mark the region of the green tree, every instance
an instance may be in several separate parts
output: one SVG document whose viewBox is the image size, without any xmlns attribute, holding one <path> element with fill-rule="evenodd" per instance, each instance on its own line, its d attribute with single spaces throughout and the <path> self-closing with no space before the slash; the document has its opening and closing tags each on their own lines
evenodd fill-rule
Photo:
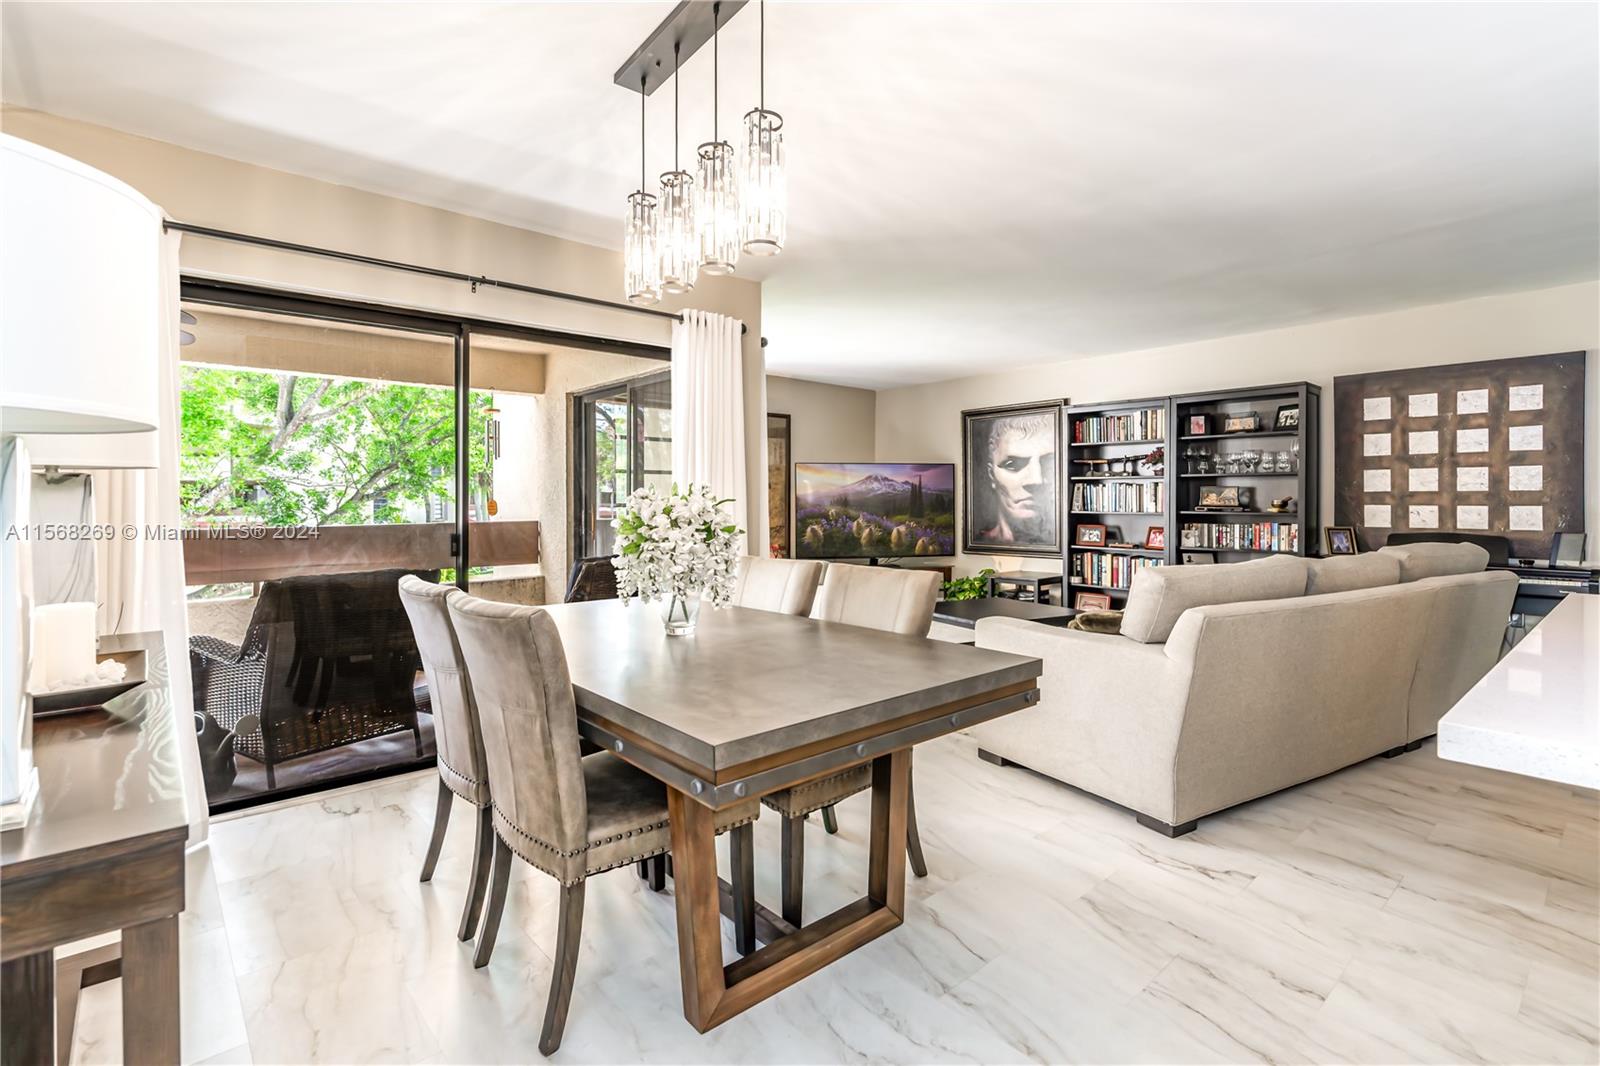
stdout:
<svg viewBox="0 0 1600 1066">
<path fill-rule="evenodd" d="M 190 521 L 242 516 L 273 525 L 401 521 L 405 502 L 422 503 L 429 497 L 454 498 L 454 393 L 448 388 L 330 378 L 286 373 L 186 365 L 182 367 L 182 503 Z M 474 391 L 470 397 L 470 470 L 483 471 L 490 393 Z"/>
</svg>

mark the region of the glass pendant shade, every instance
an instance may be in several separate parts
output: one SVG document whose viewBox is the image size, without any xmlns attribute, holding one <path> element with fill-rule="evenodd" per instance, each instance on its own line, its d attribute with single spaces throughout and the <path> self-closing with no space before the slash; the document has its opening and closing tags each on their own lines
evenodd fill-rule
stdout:
<svg viewBox="0 0 1600 1066">
<path fill-rule="evenodd" d="M 775 112 L 757 108 L 745 115 L 746 138 L 739 198 L 743 252 L 751 255 L 770 256 L 780 252 L 786 239 L 787 209 L 787 190 L 782 137 L 783 118 Z"/>
<path fill-rule="evenodd" d="M 704 274 L 727 275 L 735 272 L 741 247 L 741 221 L 738 204 L 739 177 L 733 146 L 725 142 L 708 142 L 698 148 L 698 189 L 697 221 L 699 228 L 699 265 Z"/>
<path fill-rule="evenodd" d="M 659 253 L 661 286 L 664 292 L 676 294 L 691 291 L 698 277 L 699 257 L 699 235 L 695 221 L 695 185 L 693 176 L 688 171 L 676 170 L 661 174 L 660 194 L 661 204 Z"/>
<path fill-rule="evenodd" d="M 649 306 L 659 302 L 662 292 L 658 238 L 657 198 L 641 190 L 628 196 L 629 209 L 626 226 L 624 247 L 626 300 L 636 305 Z"/>
</svg>

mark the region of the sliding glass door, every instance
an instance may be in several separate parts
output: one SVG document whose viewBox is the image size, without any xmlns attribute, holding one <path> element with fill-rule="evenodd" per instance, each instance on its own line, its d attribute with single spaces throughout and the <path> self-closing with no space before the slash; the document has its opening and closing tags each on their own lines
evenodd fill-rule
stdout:
<svg viewBox="0 0 1600 1066">
<path fill-rule="evenodd" d="M 215 811 L 362 777 L 430 764 L 435 756 L 431 703 L 414 640 L 396 590 L 400 574 L 409 572 L 434 582 L 455 577 L 457 425 L 456 336 L 235 307 L 186 303 L 194 341 L 182 348 L 180 474 L 195 720 L 206 792 Z"/>
<path fill-rule="evenodd" d="M 653 370 L 601 390 L 590 385 L 612 375 L 661 366 L 664 350 L 496 323 L 186 277 L 183 307 L 194 317 L 181 368 L 181 468 L 195 717 L 211 806 L 218 811 L 434 763 L 433 704 L 397 586 L 406 571 L 501 602 L 539 604 L 561 600 L 570 549 L 609 554 L 613 509 L 635 486 L 669 482 L 671 415 L 667 375 Z M 574 410 L 582 410 L 592 430 L 569 438 Z M 571 545 L 562 542 L 575 522 L 585 533 Z M 569 486 L 576 484 L 582 507 L 570 509 Z"/>
<path fill-rule="evenodd" d="M 574 558 L 613 555 L 614 531 L 610 526 L 617 509 L 636 488 L 648 486 L 664 491 L 671 485 L 671 439 L 672 427 L 670 373 L 664 370 L 593 389 L 574 397 Z"/>
</svg>

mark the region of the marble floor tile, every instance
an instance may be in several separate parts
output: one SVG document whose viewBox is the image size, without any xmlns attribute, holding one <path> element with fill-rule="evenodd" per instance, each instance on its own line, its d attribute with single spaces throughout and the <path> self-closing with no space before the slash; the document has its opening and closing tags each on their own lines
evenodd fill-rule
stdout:
<svg viewBox="0 0 1600 1066">
<path fill-rule="evenodd" d="M 253 1059 L 263 1063 L 410 1063 L 440 1051 L 432 1031 L 416 1011 L 401 969 L 390 958 L 361 950 L 352 942 L 258 969 L 237 978 Z"/>
<path fill-rule="evenodd" d="M 223 927 L 220 912 L 212 925 L 204 905 L 193 913 L 185 912 L 180 919 L 180 1048 L 184 1064 L 199 1062 L 238 1046 L 248 1046 L 248 1036 L 235 978 L 227 930 Z M 81 990 L 71 1061 L 82 1066 L 122 1062 L 121 1011 L 122 982 L 118 978 Z M 190 894 L 217 896 L 203 848 L 190 854 Z"/>
<path fill-rule="evenodd" d="M 1392 761 L 1379 759 L 1203 820 L 1196 833 L 1172 841 L 1138 827 L 1128 812 L 1028 772 L 979 762 L 972 740 L 957 735 L 918 749 L 915 772 L 919 819 L 931 876 L 907 882 L 905 924 L 707 1035 L 682 1019 L 673 890 L 654 894 L 627 868 L 591 880 L 573 1000 L 559 1062 L 1090 1062 L 1121 1063 L 1298 1062 L 1600 1062 L 1600 809 L 1595 794 L 1441 761 L 1430 746 Z M 536 1062 L 557 918 L 555 881 L 523 864 L 515 868 L 493 960 L 480 971 L 456 935 L 473 846 L 473 811 L 457 803 L 433 881 L 416 880 L 432 823 L 437 777 L 420 772 L 214 823 L 210 852 L 190 861 L 190 912 L 183 917 L 185 1062 Z M 861 795 L 840 805 L 838 835 L 806 823 L 806 914 L 812 920 L 864 893 L 869 800 Z M 84 994 L 74 1062 L 118 1062 L 120 1013 L 115 982 Z M 757 895 L 771 907 L 778 901 L 780 820 L 769 812 L 755 826 Z"/>
<path fill-rule="evenodd" d="M 1524 989 L 1518 1012 L 1522 1019 L 1594 1047 L 1600 1040 L 1600 973 L 1583 974 L 1544 965 L 1533 965 Z"/>
</svg>

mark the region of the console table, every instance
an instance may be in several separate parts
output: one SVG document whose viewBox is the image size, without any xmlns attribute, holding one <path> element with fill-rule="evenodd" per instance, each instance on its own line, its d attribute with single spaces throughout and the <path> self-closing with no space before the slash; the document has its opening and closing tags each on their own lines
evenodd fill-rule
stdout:
<svg viewBox="0 0 1600 1066">
<path fill-rule="evenodd" d="M 957 644 L 973 644 L 975 640 L 975 626 L 982 618 L 999 617 L 1011 618 L 1055 626 L 1065 626 L 1070 619 L 1081 612 L 1074 609 L 1002 598 L 982 598 L 962 601 L 940 601 L 935 604 L 934 621 L 929 634 L 929 638 Z"/>
<path fill-rule="evenodd" d="M 989 578 L 987 591 L 990 598 L 1000 597 L 1002 588 L 1009 587 L 1019 592 L 1023 589 L 1031 589 L 1033 593 L 1033 602 L 1043 605 L 1049 602 L 1049 586 L 1055 586 L 1057 597 L 1064 602 L 1064 576 L 1059 573 L 1023 571 L 1016 571 L 1005 573 L 996 573 Z"/>
<path fill-rule="evenodd" d="M 159 634 L 150 636 L 146 649 L 147 681 L 97 709 L 35 721 L 34 758 L 40 776 L 40 794 L 29 823 L 0 834 L 0 1063 L 33 1065 L 61 1062 L 70 1048 L 57 1049 L 57 948 L 102 933 L 121 930 L 123 1059 L 131 1064 L 180 1062 L 178 916 L 185 906 L 184 847 L 189 832 L 179 764 L 179 729 L 193 727 L 172 709 Z M 117 975 L 113 960 L 98 962 L 99 976 Z M 60 989 L 63 1006 L 76 1002 L 76 987 Z M 83 967 L 63 963 L 62 972 L 81 977 Z"/>
</svg>

